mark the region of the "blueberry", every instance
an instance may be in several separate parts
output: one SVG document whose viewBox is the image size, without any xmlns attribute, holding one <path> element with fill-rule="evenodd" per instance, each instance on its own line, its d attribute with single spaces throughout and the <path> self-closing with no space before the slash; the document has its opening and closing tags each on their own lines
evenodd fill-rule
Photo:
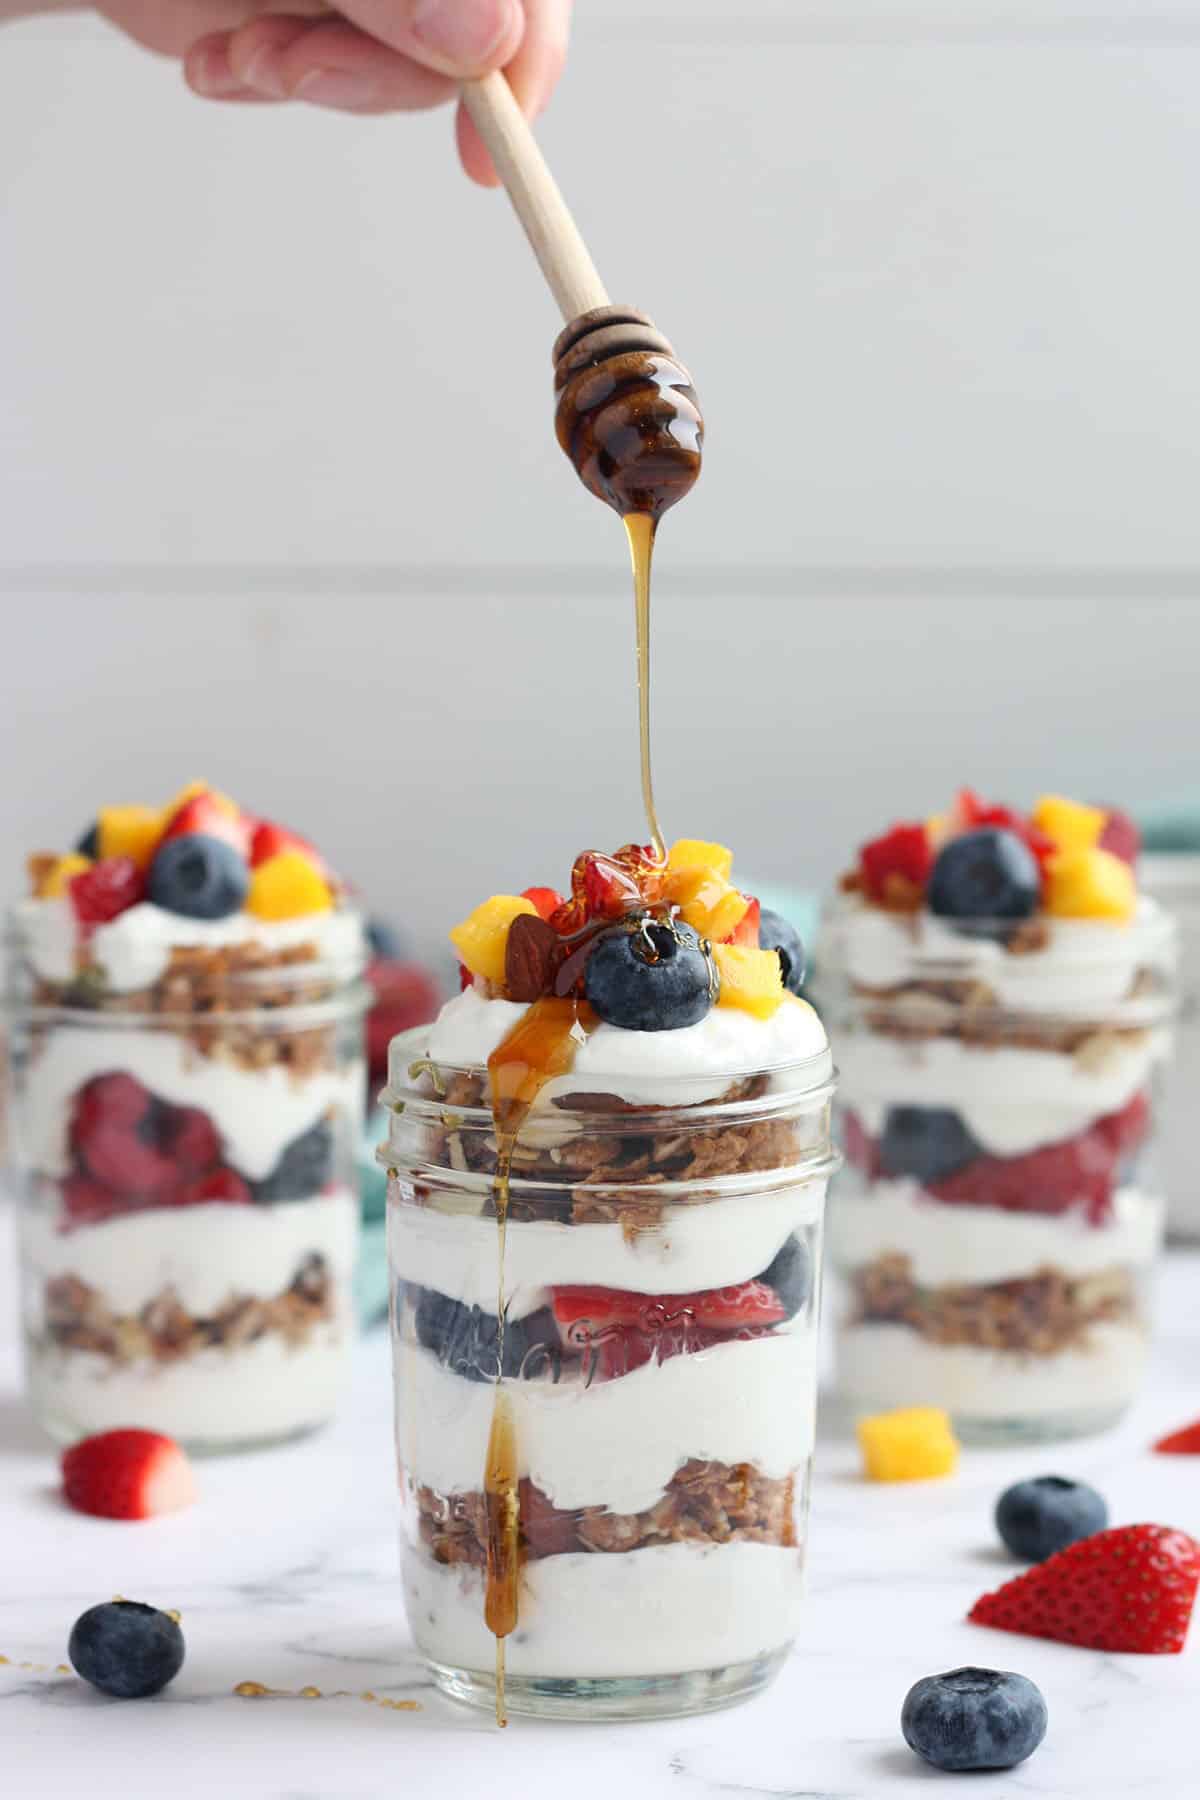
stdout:
<svg viewBox="0 0 1200 1800">
<path fill-rule="evenodd" d="M 287 1145 L 271 1173 L 254 1188 L 256 1201 L 268 1204 L 297 1199 L 306 1199 L 320 1193 L 331 1180 L 334 1172 L 334 1132 L 328 1120 L 321 1120 Z"/>
<path fill-rule="evenodd" d="M 93 822 L 81 836 L 75 846 L 75 851 L 96 861 L 99 857 L 99 829 L 98 822 Z"/>
<path fill-rule="evenodd" d="M 391 961 L 402 961 L 406 958 L 402 940 L 398 932 L 388 922 L 372 917 L 366 921 L 366 933 L 372 956 Z"/>
<path fill-rule="evenodd" d="M 984 1153 L 956 1111 L 948 1109 L 904 1106 L 888 1109 L 878 1151 L 882 1172 L 891 1176 L 908 1176 L 920 1182 L 929 1182 L 952 1174 Z"/>
<path fill-rule="evenodd" d="M 692 1025 L 704 1018 L 712 1006 L 710 962 L 695 931 L 687 925 L 659 923 L 644 919 L 605 934 L 592 952 L 586 966 L 585 990 L 587 999 L 601 1019 L 624 1029 L 649 1031 L 672 1030 Z"/>
<path fill-rule="evenodd" d="M 94 1605 L 78 1618 L 69 1637 L 68 1656 L 77 1673 L 100 1691 L 117 1698 L 134 1699 L 156 1694 L 174 1678 L 184 1662 L 185 1644 L 179 1624 L 173 1617 L 151 1606 L 125 1599 Z"/>
<path fill-rule="evenodd" d="M 417 1290 L 414 1323 L 418 1341 L 454 1373 L 472 1382 L 494 1382 L 497 1375 L 498 1317 L 477 1306 L 468 1306 L 428 1288 Z M 506 1321 L 502 1370 L 505 1377 L 531 1379 L 550 1373 L 557 1377 L 559 1366 L 559 1338 L 552 1311 L 547 1306 L 523 1318 Z"/>
<path fill-rule="evenodd" d="M 1025 920 L 1037 910 L 1042 883 L 1037 860 L 1024 842 L 1012 832 L 998 827 L 981 827 L 949 840 L 934 863 L 927 891 L 927 903 L 932 913 L 953 920 Z"/>
<path fill-rule="evenodd" d="M 776 912 L 763 908 L 760 915 L 759 930 L 759 945 L 762 949 L 776 951 L 780 960 L 785 988 L 798 996 L 801 992 L 806 969 L 806 955 L 802 939 L 792 924 Z"/>
<path fill-rule="evenodd" d="M 789 1318 L 795 1316 L 807 1302 L 812 1289 L 812 1268 L 807 1246 L 799 1236 L 791 1236 L 785 1242 L 769 1266 L 758 1278 L 773 1289 L 785 1307 Z"/>
<path fill-rule="evenodd" d="M 1017 1483 L 1002 1494 L 996 1506 L 995 1521 L 1000 1537 L 1012 1553 L 1025 1562 L 1040 1562 L 1072 1544 L 1107 1528 L 1109 1511 L 1103 1497 L 1088 1485 L 1057 1476 L 1045 1476 Z"/>
<path fill-rule="evenodd" d="M 904 1739 L 915 1752 L 938 1769 L 959 1772 L 1012 1768 L 1026 1759 L 1041 1743 L 1047 1727 L 1047 1708 L 1040 1690 L 1021 1674 L 967 1667 L 920 1679 L 909 1691 L 902 1709 L 901 1722 Z"/>
<path fill-rule="evenodd" d="M 150 869 L 147 888 L 148 899 L 162 908 L 188 917 L 213 920 L 226 917 L 240 910 L 248 893 L 249 873 L 245 859 L 233 845 L 205 834 L 191 833 L 168 840 L 156 854 Z"/>
</svg>

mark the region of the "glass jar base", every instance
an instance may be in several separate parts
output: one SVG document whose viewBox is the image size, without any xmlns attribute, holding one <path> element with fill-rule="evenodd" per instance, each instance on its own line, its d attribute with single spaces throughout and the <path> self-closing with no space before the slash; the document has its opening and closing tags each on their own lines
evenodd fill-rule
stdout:
<svg viewBox="0 0 1200 1800">
<path fill-rule="evenodd" d="M 254 1452 L 283 1446 L 306 1438 L 324 1430 L 330 1421 L 322 1420 L 290 1426 L 276 1433 L 263 1433 L 253 1437 L 231 1438 L 190 1437 L 185 1434 L 171 1434 L 187 1455 L 198 1459 Z M 98 1431 L 111 1429 L 107 1426 L 84 1426 L 49 1414 L 34 1411 L 35 1423 L 56 1443 L 67 1449 Z"/>
<path fill-rule="evenodd" d="M 647 1721 L 699 1714 L 736 1705 L 762 1692 L 777 1676 L 789 1653 L 786 1646 L 751 1660 L 708 1670 L 666 1675 L 590 1678 L 555 1678 L 509 1675 L 504 1686 L 507 1709 L 511 1715 L 589 1722 L 606 1721 Z M 496 1690 L 493 1673 L 458 1669 L 432 1662 L 428 1665 L 439 1689 L 452 1699 L 495 1713 Z"/>
<path fill-rule="evenodd" d="M 1127 1409 L 1125 1403 L 1117 1406 L 1098 1409 L 1079 1409 L 1059 1414 L 989 1418 L 952 1414 L 953 1429 L 962 1443 L 971 1447 L 1001 1447 L 1054 1442 L 1098 1435 L 1114 1427 L 1123 1417 Z"/>
</svg>

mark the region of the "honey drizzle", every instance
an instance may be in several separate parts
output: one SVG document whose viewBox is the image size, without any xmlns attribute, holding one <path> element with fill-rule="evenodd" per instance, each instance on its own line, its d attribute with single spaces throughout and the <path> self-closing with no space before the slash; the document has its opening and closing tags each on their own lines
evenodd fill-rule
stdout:
<svg viewBox="0 0 1200 1800">
<path fill-rule="evenodd" d="M 520 1129 L 546 1083 L 570 1070 L 578 1044 L 599 1022 L 585 1001 L 547 996 L 534 1002 L 488 1059 L 491 1104 L 497 1139 L 497 1165 L 493 1188 L 498 1230 L 497 1315 L 497 1370 L 484 1478 L 487 1519 L 487 1562 L 484 1615 L 496 1643 L 496 1722 L 502 1728 L 508 1723 L 505 1702 L 505 1641 L 515 1628 L 519 1618 L 519 1486 L 517 1441 L 511 1400 L 502 1383 L 505 1327 L 505 1254 L 512 1160 Z"/>
<path fill-rule="evenodd" d="M 389 1710 L 402 1711 L 421 1711 L 421 1703 L 414 1700 L 398 1700 L 376 1695 L 372 1690 L 334 1690 L 328 1693 L 313 1685 L 308 1685 L 298 1690 L 272 1688 L 256 1681 L 242 1681 L 232 1688 L 233 1695 L 244 1698 L 301 1699 L 305 1700 L 348 1698 L 357 1699 Z"/>
<path fill-rule="evenodd" d="M 637 647 L 637 672 L 642 798 L 656 861 L 666 863 L 666 848 L 657 817 L 652 777 L 650 722 L 650 577 L 657 522 L 654 516 L 644 511 L 626 514 L 623 521 L 628 539 L 633 573 Z"/>
</svg>

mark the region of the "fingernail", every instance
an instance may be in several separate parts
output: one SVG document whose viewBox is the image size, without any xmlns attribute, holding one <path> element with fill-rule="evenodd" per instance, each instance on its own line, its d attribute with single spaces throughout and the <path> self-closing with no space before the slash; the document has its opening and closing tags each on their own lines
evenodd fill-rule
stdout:
<svg viewBox="0 0 1200 1800">
<path fill-rule="evenodd" d="M 415 13 L 412 26 L 414 35 L 430 50 L 459 69 L 471 70 L 485 62 L 513 28 L 517 0 L 480 0 L 464 5 L 463 0 L 422 0 Z"/>
<path fill-rule="evenodd" d="M 307 73 L 293 91 L 292 98 L 314 105 L 353 110 L 370 104 L 377 95 L 377 85 L 373 78 L 365 75 L 336 70 L 315 70 Z"/>
<path fill-rule="evenodd" d="M 266 47 L 261 47 L 250 57 L 241 72 L 242 83 L 256 92 L 274 98 L 285 98 L 285 91 L 280 72 L 280 59 L 275 51 Z"/>
<path fill-rule="evenodd" d="M 240 89 L 244 85 L 233 73 L 224 51 L 214 49 L 204 51 L 190 59 L 187 72 L 190 84 L 195 92 L 208 97 L 220 97 Z"/>
</svg>

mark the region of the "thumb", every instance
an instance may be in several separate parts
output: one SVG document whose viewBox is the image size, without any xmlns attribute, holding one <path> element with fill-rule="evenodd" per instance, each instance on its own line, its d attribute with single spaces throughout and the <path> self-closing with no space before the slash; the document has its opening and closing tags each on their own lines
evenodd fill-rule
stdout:
<svg viewBox="0 0 1200 1800">
<path fill-rule="evenodd" d="M 507 65 L 520 46 L 526 22 L 520 0 L 340 0 L 341 13 L 388 47 L 437 72 L 459 79 L 480 75 Z"/>
</svg>

